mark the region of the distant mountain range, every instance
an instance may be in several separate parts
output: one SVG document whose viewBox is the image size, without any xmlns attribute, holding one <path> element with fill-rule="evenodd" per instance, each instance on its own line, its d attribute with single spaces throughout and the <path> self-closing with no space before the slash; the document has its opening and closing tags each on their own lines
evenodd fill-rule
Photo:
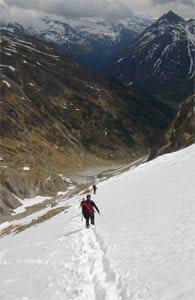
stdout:
<svg viewBox="0 0 195 300">
<path fill-rule="evenodd" d="M 54 46 L 65 52 L 70 54 L 81 63 L 94 70 L 102 70 L 114 57 L 118 52 L 126 47 L 147 27 L 153 22 L 153 20 L 140 17 L 133 17 L 113 23 L 109 23 L 102 19 L 93 18 L 67 19 L 62 18 L 58 20 L 47 16 L 37 21 L 38 22 L 33 27 L 26 26 L 16 23 L 0 23 L 0 28 L 3 28 L 18 34 L 29 34 L 42 40 L 50 42 Z"/>
<path fill-rule="evenodd" d="M 148 91 L 156 97 L 162 100 L 178 104 L 186 98 L 193 94 L 194 88 L 194 74 L 195 58 L 194 54 L 195 44 L 195 24 L 193 19 L 186 21 L 171 11 L 156 20 L 138 17 L 133 17 L 113 23 L 109 23 L 102 19 L 93 18 L 67 19 L 62 18 L 58 20 L 47 16 L 37 21 L 36 26 L 30 27 L 15 23 L 0 23 L 0 27 L 18 34 L 26 34 L 47 42 L 51 45 L 63 52 L 71 54 L 77 61 L 93 70 L 104 72 L 119 79 L 127 86 L 133 85 Z"/>
<path fill-rule="evenodd" d="M 174 13 L 170 11 L 159 19 L 145 30 L 132 42 L 130 46 L 117 55 L 114 61 L 108 67 L 107 71 L 114 76 L 119 79 L 128 86 L 133 85 L 143 88 L 162 100 L 179 103 L 184 99 L 194 93 L 194 74 L 195 58 L 194 54 L 195 44 L 195 25 L 194 20 L 190 20 L 186 21 Z"/>
</svg>

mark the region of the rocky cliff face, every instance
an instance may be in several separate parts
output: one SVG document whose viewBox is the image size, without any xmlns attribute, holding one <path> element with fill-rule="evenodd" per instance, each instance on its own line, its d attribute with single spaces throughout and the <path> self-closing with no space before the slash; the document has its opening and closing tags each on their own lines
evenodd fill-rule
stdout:
<svg viewBox="0 0 195 300">
<path fill-rule="evenodd" d="M 181 103 L 177 113 L 174 119 L 169 127 L 161 137 L 157 144 L 152 148 L 149 159 L 152 159 L 159 155 L 179 150 L 188 146 L 195 142 L 195 105 L 194 96 L 188 98 L 183 102 Z"/>
<path fill-rule="evenodd" d="M 115 59 L 113 64 L 108 67 L 109 73 L 113 75 L 127 85 L 133 85 L 141 87 L 148 91 L 160 99 L 172 102 L 180 103 L 187 97 L 193 94 L 194 88 L 194 68 L 195 64 L 194 55 L 195 39 L 194 20 L 187 21 L 170 11 L 145 30 L 130 46 L 119 54 Z"/>
<path fill-rule="evenodd" d="M 156 138 L 169 123 L 172 115 L 168 107 L 147 94 L 126 88 L 121 84 L 111 78 L 90 72 L 67 56 L 32 37 L 19 35 L 2 30 L 1 35 L 1 114 L 1 162 L 1 181 L 3 185 L 1 200 L 1 213 L 5 213 L 16 206 L 17 198 L 14 196 L 23 197 L 32 197 L 38 194 L 54 195 L 57 191 L 66 189 L 67 183 L 60 174 L 65 174 L 88 166 L 92 166 L 110 161 L 126 159 L 132 160 L 146 153 Z"/>
</svg>

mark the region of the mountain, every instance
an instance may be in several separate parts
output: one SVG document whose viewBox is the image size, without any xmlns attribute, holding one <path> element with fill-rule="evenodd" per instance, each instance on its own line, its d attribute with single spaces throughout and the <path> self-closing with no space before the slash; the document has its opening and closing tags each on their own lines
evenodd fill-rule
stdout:
<svg viewBox="0 0 195 300">
<path fill-rule="evenodd" d="M 0 128 L 1 142 L 1 213 L 5 213 L 17 205 L 15 195 L 21 198 L 34 196 L 38 194 L 55 195 L 56 191 L 67 189 L 67 184 L 59 174 L 66 174 L 76 170 L 96 165 L 107 164 L 118 161 L 133 160 L 146 154 L 156 138 L 170 123 L 173 113 L 167 106 L 148 94 L 134 89 L 128 89 L 112 78 L 88 71 L 68 56 L 51 47 L 47 44 L 27 35 L 19 35 L 2 30 L 1 35 L 1 124 Z"/>
<path fill-rule="evenodd" d="M 168 128 L 151 150 L 150 154 L 149 159 L 152 159 L 159 155 L 179 150 L 188 146 L 195 143 L 195 110 L 194 112 L 195 105 L 194 96 L 191 96 L 181 103 L 178 109 L 178 111 L 174 119 Z"/>
<path fill-rule="evenodd" d="M 187 21 L 170 11 L 164 15 L 148 28 L 127 48 L 119 54 L 108 68 L 108 72 L 123 82 L 127 85 L 135 85 L 144 88 L 157 97 L 166 101 L 178 103 L 189 96 L 193 94 L 194 88 L 194 71 L 195 59 L 194 55 L 195 37 L 195 27 L 194 20 Z"/>
<path fill-rule="evenodd" d="M 133 17 L 112 23 L 106 21 L 102 19 L 92 18 L 66 19 L 62 18 L 57 20 L 47 16 L 37 21 L 37 22 L 33 27 L 23 26 L 16 23 L 1 23 L 0 27 L 16 33 L 29 34 L 38 38 L 49 42 L 54 46 L 62 51 L 70 54 L 81 63 L 94 70 L 100 70 L 113 59 L 116 54 L 131 43 L 145 28 L 151 24 L 153 20 L 139 17 Z"/>
</svg>

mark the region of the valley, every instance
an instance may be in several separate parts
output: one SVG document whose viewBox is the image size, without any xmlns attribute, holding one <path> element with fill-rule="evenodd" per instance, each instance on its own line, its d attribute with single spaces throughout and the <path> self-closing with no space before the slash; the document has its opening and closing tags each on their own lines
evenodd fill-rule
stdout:
<svg viewBox="0 0 195 300">
<path fill-rule="evenodd" d="M 1 149 L 0 153 L 1 175 L 1 187 L 0 214 L 2 219 L 9 218 L 13 211 L 21 205 L 19 199 L 34 199 L 37 195 L 54 199 L 59 191 L 69 192 L 69 183 L 63 178 L 87 169 L 105 168 L 105 166 L 114 166 L 133 162 L 150 153 L 150 158 L 163 153 L 177 150 L 194 142 L 193 99 L 193 65 L 192 48 L 194 41 L 194 29 L 192 20 L 186 21 L 171 11 L 155 21 L 135 17 L 113 25 L 99 20 L 85 19 L 66 22 L 45 17 L 38 23 L 36 28 L 26 28 L 19 24 L 1 24 L 1 113 Z M 107 75 L 92 71 L 87 68 L 93 69 L 88 53 L 85 59 L 75 60 L 75 45 L 67 51 L 66 45 L 72 44 L 79 40 L 78 36 L 87 39 L 93 37 L 95 49 L 100 57 L 107 47 L 112 66 Z M 166 55 L 166 68 L 161 70 L 165 77 L 158 77 L 153 68 L 153 63 L 159 60 L 159 55 Z M 183 105 L 182 111 L 178 111 L 179 121 L 174 121 L 177 104 L 187 101 L 185 95 L 191 96 L 190 105 Z M 176 62 L 172 55 L 175 45 L 178 49 L 177 62 L 182 57 L 181 64 Z M 115 49 L 118 55 L 113 62 L 111 53 L 109 49 Z M 146 71 L 147 81 L 136 75 L 137 69 L 143 77 Z M 129 74 L 125 80 L 123 69 L 124 65 Z M 100 69 L 104 66 L 92 54 Z M 183 78 L 183 65 L 188 72 Z M 136 80 L 128 77 L 131 71 Z M 171 142 L 162 136 L 171 136 Z M 168 128 L 175 122 L 173 131 Z M 124 31 L 126 42 L 122 45 Z M 112 41 L 108 50 L 107 40 Z M 175 63 L 179 69 L 175 74 Z M 174 97 L 170 97 L 169 86 Z M 89 45 L 87 41 L 78 44 Z M 104 44 L 103 48 L 99 51 L 99 46 Z M 132 39 L 132 32 L 136 33 Z M 83 52 L 77 49 L 79 54 Z"/>
<path fill-rule="evenodd" d="M 2 56 L 1 93 L 2 97 L 1 110 L 1 161 L 2 165 L 1 172 L 1 214 L 6 215 L 19 205 L 16 197 L 23 198 L 30 198 L 40 195 L 54 196 L 60 190 L 65 190 L 67 185 L 58 174 L 65 174 L 92 166 L 107 165 L 114 161 L 120 163 L 133 161 L 147 154 L 156 137 L 166 128 L 175 112 L 167 106 L 148 94 L 135 89 L 126 88 L 119 82 L 110 77 L 92 72 L 80 65 L 68 56 L 53 48 L 47 44 L 29 36 L 18 36 L 7 31 L 2 31 L 1 38 Z"/>
</svg>

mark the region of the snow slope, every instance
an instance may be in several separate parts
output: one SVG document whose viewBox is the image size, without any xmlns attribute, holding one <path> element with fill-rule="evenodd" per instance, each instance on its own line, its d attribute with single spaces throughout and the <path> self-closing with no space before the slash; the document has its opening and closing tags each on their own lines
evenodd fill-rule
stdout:
<svg viewBox="0 0 195 300">
<path fill-rule="evenodd" d="M 62 213 L 46 222 L 31 228 L 17 235 L 3 237 L 0 241 L 0 300 L 56 300 L 60 299 L 71 300 L 174 300 L 190 300 L 195 299 L 195 242 L 194 235 L 195 221 L 194 217 L 195 209 L 195 144 L 183 150 L 162 156 L 150 162 L 134 168 L 121 175 L 116 176 L 98 184 L 97 195 L 92 196 L 101 211 L 101 215 L 96 215 L 96 228 L 86 229 L 79 210 L 79 195 L 69 200 L 72 206 L 66 213 Z"/>
</svg>

